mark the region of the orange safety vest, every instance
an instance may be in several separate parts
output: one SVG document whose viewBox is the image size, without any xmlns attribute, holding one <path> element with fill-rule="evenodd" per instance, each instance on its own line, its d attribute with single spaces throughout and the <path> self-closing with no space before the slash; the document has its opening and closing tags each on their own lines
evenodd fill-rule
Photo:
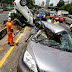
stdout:
<svg viewBox="0 0 72 72">
<path fill-rule="evenodd" d="M 7 28 L 8 38 L 8 43 L 10 43 L 10 45 L 13 45 L 13 38 L 11 29 L 14 29 L 12 27 L 12 23 L 11 22 L 7 22 L 6 24 Z"/>
<path fill-rule="evenodd" d="M 13 29 L 12 24 L 11 22 L 7 22 L 6 24 L 7 28 L 7 33 L 12 33 L 11 29 Z"/>
</svg>

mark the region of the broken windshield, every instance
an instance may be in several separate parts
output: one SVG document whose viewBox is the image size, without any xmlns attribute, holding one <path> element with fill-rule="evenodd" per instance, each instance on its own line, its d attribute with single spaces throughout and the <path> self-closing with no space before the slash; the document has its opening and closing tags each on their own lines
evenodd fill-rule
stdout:
<svg viewBox="0 0 72 72">
<path fill-rule="evenodd" d="M 72 41 L 71 37 L 67 32 L 66 34 L 62 34 L 60 47 L 61 48 L 69 50 L 72 50 Z"/>
<path fill-rule="evenodd" d="M 49 39 L 45 38 L 45 36 L 41 35 L 38 37 L 37 37 L 36 41 L 37 41 L 41 44 L 49 47 L 58 49 L 68 51 L 72 51 L 72 40 L 70 35 L 66 32 L 63 32 L 59 34 L 57 36 L 57 33 L 53 39 L 51 39 L 47 38 Z"/>
</svg>

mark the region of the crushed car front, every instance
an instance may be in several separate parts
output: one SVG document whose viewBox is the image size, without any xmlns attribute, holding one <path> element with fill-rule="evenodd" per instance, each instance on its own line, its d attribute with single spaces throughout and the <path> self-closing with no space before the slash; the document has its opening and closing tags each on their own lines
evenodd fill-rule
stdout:
<svg viewBox="0 0 72 72">
<path fill-rule="evenodd" d="M 25 64 L 29 71 L 27 72 L 72 72 L 72 67 L 71 69 L 72 63 L 70 64 L 70 63 L 72 59 L 72 57 L 68 57 L 71 56 L 72 56 L 72 54 L 71 53 L 56 49 L 48 46 L 44 45 L 44 41 L 45 41 L 45 45 L 47 41 L 47 44 L 51 45 L 49 44 L 51 44 L 49 40 L 46 39 L 44 40 L 44 36 L 42 36 L 38 39 L 40 40 L 36 40 L 32 41 L 34 40 L 29 41 L 29 42 L 26 49 L 23 53 L 22 60 L 22 64 Z M 21 67 L 26 68 L 23 66 L 19 66 L 19 69 Z M 26 72 L 24 69 L 22 72 Z M 69 58 L 66 60 L 64 59 Z M 43 41 L 41 41 L 42 38 Z M 70 65 L 67 64 L 69 63 Z M 66 53 L 66 57 L 65 55 Z"/>
</svg>

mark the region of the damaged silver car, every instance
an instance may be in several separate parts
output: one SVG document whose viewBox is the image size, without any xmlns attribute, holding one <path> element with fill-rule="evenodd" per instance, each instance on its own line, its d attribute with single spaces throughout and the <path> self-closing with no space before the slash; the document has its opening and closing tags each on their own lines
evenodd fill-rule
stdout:
<svg viewBox="0 0 72 72">
<path fill-rule="evenodd" d="M 62 27 L 58 25 L 53 24 L 49 24 L 46 22 L 42 21 L 42 22 L 44 25 L 42 29 L 40 28 L 38 31 L 36 28 L 35 32 L 36 30 L 35 34 L 31 34 L 31 36 L 28 40 L 28 44 L 26 48 L 27 49 L 23 51 L 20 57 L 18 65 L 18 72 L 72 72 L 72 52 L 71 54 L 72 50 L 72 41 L 70 36 L 66 30 Z M 39 22 L 38 23 L 41 27 L 41 22 Z"/>
</svg>

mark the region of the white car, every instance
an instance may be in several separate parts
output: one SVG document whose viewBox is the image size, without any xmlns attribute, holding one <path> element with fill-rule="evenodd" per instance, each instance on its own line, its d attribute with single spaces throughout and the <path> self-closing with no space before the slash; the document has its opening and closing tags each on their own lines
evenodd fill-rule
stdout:
<svg viewBox="0 0 72 72">
<path fill-rule="evenodd" d="M 26 0 L 15 0 L 14 3 L 14 8 L 20 13 L 24 16 L 24 19 L 28 24 L 33 25 L 33 16 L 31 12 L 30 13 L 30 9 L 26 6 Z"/>
</svg>

